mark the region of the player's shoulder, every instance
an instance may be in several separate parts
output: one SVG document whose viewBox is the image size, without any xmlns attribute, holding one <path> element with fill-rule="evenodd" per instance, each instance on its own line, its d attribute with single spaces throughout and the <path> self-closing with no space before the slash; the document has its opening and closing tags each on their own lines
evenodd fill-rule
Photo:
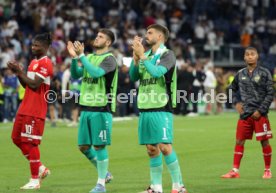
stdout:
<svg viewBox="0 0 276 193">
<path fill-rule="evenodd" d="M 270 74 L 270 71 L 266 68 L 262 66 L 258 66 L 258 70 L 263 73 L 268 74 Z"/>
<path fill-rule="evenodd" d="M 108 55 L 104 58 L 104 60 L 102 61 L 109 63 L 117 64 L 117 61 L 114 55 L 112 53 Z"/>
<path fill-rule="evenodd" d="M 171 61 L 173 61 L 173 64 L 176 60 L 176 57 L 173 51 L 169 49 L 167 49 L 161 56 L 160 58 L 163 59 Z"/>
<path fill-rule="evenodd" d="M 47 56 L 45 56 L 39 59 L 38 60 L 39 65 L 40 65 L 46 68 L 51 69 L 53 68 L 53 63 L 51 59 Z"/>
<path fill-rule="evenodd" d="M 164 55 L 175 56 L 175 52 L 174 54 L 173 50 L 168 49 L 163 53 L 163 57 Z"/>
<path fill-rule="evenodd" d="M 41 63 L 45 63 L 50 64 L 48 63 L 52 64 L 52 63 L 51 59 L 47 56 L 45 56 L 37 60 Z"/>
<path fill-rule="evenodd" d="M 236 75 L 238 76 L 238 75 L 246 73 L 247 69 L 245 66 L 244 68 L 243 68 L 238 71 Z"/>
<path fill-rule="evenodd" d="M 51 60 L 48 56 L 45 56 L 37 60 L 38 62 L 38 67 L 36 71 L 39 73 L 44 74 L 42 75 L 47 75 L 52 76 L 53 72 L 53 64 Z"/>
<path fill-rule="evenodd" d="M 237 72 L 240 73 L 244 72 L 248 69 L 245 67 L 241 69 Z"/>
</svg>

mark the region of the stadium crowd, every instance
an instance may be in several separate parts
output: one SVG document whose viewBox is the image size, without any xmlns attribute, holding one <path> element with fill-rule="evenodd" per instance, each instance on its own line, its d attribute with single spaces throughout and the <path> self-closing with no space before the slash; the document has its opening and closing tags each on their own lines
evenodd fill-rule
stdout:
<svg viewBox="0 0 276 193">
<path fill-rule="evenodd" d="M 77 40 L 85 43 L 86 52 L 92 52 L 91 43 L 99 29 L 103 27 L 111 29 L 116 35 L 116 40 L 112 51 L 116 57 L 120 67 L 119 76 L 118 93 L 129 93 L 131 89 L 137 88 L 137 84 L 131 83 L 128 75 L 129 59 L 133 55 L 130 42 L 135 35 L 144 36 L 146 26 L 156 23 L 168 26 L 171 32 L 170 39 L 167 46 L 172 49 L 177 57 L 178 79 L 178 89 L 187 91 L 189 93 L 199 93 L 211 89 L 215 89 L 217 93 L 227 93 L 227 87 L 231 82 L 235 72 L 216 67 L 210 57 L 209 52 L 203 48 L 207 46 L 217 46 L 222 52 L 218 57 L 223 61 L 226 57 L 223 51 L 226 45 L 232 44 L 242 48 L 250 45 L 256 47 L 261 54 L 261 58 L 270 58 L 268 67 L 274 75 L 275 80 L 276 48 L 276 0 L 159 0 L 134 0 L 130 1 L 124 0 L 95 0 L 91 1 L 85 0 L 76 0 L 72 1 L 62 0 L 58 1 L 52 0 L 45 1 L 33 0 L 20 1 L 16 0 L 0 5 L 0 67 L 1 71 L 0 78 L 0 121 L 7 122 L 13 120 L 18 106 L 24 95 L 24 90 L 13 73 L 7 67 L 7 61 L 18 60 L 26 69 L 30 58 L 30 45 L 33 36 L 38 33 L 51 31 L 53 38 L 53 42 L 49 54 L 55 64 L 54 73 L 51 89 L 58 93 L 58 101 L 49 104 L 49 117 L 54 127 L 56 119 L 72 120 L 71 125 L 76 125 L 78 118 L 78 108 L 74 100 L 62 101 L 63 96 L 62 90 L 70 90 L 74 93 L 78 92 L 80 80 L 71 80 L 69 68 L 71 61 L 66 49 L 66 42 Z M 206 114 L 222 112 L 224 107 L 231 109 L 231 104 L 216 104 L 213 108 L 208 103 L 204 109 L 198 103 L 190 105 L 181 101 L 174 113 L 192 116 L 202 113 Z M 138 114 L 134 100 L 134 104 L 118 104 L 117 116 L 124 116 L 132 114 Z"/>
</svg>

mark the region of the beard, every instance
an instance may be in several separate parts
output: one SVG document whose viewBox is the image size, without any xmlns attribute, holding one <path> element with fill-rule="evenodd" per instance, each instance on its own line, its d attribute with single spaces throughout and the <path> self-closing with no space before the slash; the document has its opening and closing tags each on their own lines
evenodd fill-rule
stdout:
<svg viewBox="0 0 276 193">
<path fill-rule="evenodd" d="M 93 46 L 94 48 L 99 49 L 103 49 L 105 47 L 105 43 L 100 44 L 96 45 L 95 44 L 94 42 Z"/>
<path fill-rule="evenodd" d="M 147 47 L 151 47 L 157 43 L 155 42 L 157 41 L 153 40 L 150 41 L 146 39 L 144 42 L 145 46 Z"/>
<path fill-rule="evenodd" d="M 37 57 L 44 54 L 43 53 L 41 50 L 31 50 L 31 56 L 33 57 Z"/>
</svg>

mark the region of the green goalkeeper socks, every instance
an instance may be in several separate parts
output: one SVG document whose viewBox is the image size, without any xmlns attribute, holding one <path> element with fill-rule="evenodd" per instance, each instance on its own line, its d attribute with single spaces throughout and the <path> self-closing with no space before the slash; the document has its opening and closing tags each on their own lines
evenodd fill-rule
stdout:
<svg viewBox="0 0 276 193">
<path fill-rule="evenodd" d="M 157 157 L 151 158 L 150 159 L 150 170 L 151 184 L 154 185 L 162 185 L 162 173 L 163 169 L 162 158 L 162 154 L 160 153 Z"/>
<path fill-rule="evenodd" d="M 102 148 L 104 149 L 96 150 L 97 160 L 97 164 L 98 178 L 103 179 L 105 179 L 108 169 L 108 164 L 109 162 L 108 157 L 108 153 L 106 148 Z"/>
<path fill-rule="evenodd" d="M 171 175 L 171 177 L 173 184 L 180 184 L 178 185 L 183 186 L 182 177 L 180 168 L 177 158 L 176 154 L 173 150 L 172 153 L 166 156 L 165 157 L 165 161 L 167 165 L 169 171 Z"/>
<path fill-rule="evenodd" d="M 90 147 L 92 148 L 90 148 L 82 153 L 90 160 L 90 162 L 96 167 L 97 167 L 97 163 L 96 150 L 95 152 L 94 148 Z"/>
</svg>

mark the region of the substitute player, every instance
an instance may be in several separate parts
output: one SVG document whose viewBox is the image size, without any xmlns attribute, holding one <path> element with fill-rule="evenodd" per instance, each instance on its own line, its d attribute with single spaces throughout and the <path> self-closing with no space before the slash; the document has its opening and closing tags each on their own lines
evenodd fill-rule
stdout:
<svg viewBox="0 0 276 193">
<path fill-rule="evenodd" d="M 40 189 L 40 180 L 45 177 L 51 172 L 40 162 L 40 156 L 39 145 L 41 142 L 44 129 L 45 119 L 47 111 L 47 102 L 44 97 L 50 86 L 50 81 L 53 74 L 53 70 L 52 63 L 49 57 L 46 56 L 48 49 L 51 44 L 51 38 L 50 34 L 39 34 L 34 37 L 31 48 L 33 56 L 35 57 L 31 62 L 28 68 L 27 74 L 24 73 L 17 62 L 13 61 L 8 62 L 8 67 L 16 73 L 21 83 L 26 89 L 25 94 L 16 116 L 12 133 L 12 139 L 15 145 L 20 148 L 24 156 L 29 160 L 31 172 L 31 178 L 29 182 L 20 189 Z"/>
<path fill-rule="evenodd" d="M 158 24 L 148 26 L 145 39 L 150 49 L 146 52 L 141 42 L 141 38 L 135 37 L 133 41 L 133 60 L 130 69 L 130 76 L 131 80 L 135 81 L 139 80 L 138 107 L 140 112 L 139 121 L 139 126 L 138 130 L 139 134 L 139 143 L 142 145 L 146 145 L 147 151 L 150 158 L 150 166 L 151 186 L 144 192 L 149 193 L 163 193 L 162 182 L 162 174 L 163 168 L 162 159 L 162 155 L 164 155 L 165 161 L 171 175 L 172 181 L 172 189 L 171 193 L 186 193 L 182 180 L 180 166 L 175 152 L 172 147 L 173 135 L 173 122 L 172 107 L 175 107 L 176 99 L 176 58 L 173 52 L 164 45 L 169 36 L 169 32 L 167 28 Z"/>
<path fill-rule="evenodd" d="M 266 68 L 262 67 L 257 64 L 258 58 L 258 51 L 253 47 L 249 47 L 245 49 L 244 58 L 247 67 L 239 71 L 236 75 L 231 85 L 233 93 L 233 102 L 240 116 L 237 126 L 236 135 L 236 143 L 234 153 L 233 169 L 226 174 L 221 176 L 223 178 L 240 178 L 239 172 L 240 162 L 243 156 L 245 140 L 252 139 L 254 131 L 257 140 L 261 142 L 265 166 L 263 177 L 265 179 L 269 179 L 273 176 L 270 169 L 271 163 L 272 149 L 269 143 L 269 139 L 272 138 L 272 134 L 269 121 L 267 115 L 271 104 L 273 100 L 273 83 L 271 74 Z"/>
<path fill-rule="evenodd" d="M 117 63 L 113 55 L 108 51 L 115 39 L 113 32 L 107 29 L 100 29 L 95 40 L 94 39 L 93 47 L 95 48 L 95 52 L 86 56 L 84 54 L 84 45 L 77 41 L 73 43 L 69 41 L 67 45 L 68 51 L 73 59 L 72 58 L 71 71 L 72 78 L 78 78 L 82 77 L 82 79 L 79 104 L 81 109 L 80 123 L 78 133 L 78 143 L 80 151 L 97 167 L 98 175 L 98 180 L 96 186 L 89 193 L 97 193 L 106 192 L 105 183 L 111 180 L 112 176 L 108 171 L 108 165 L 109 161 L 106 146 L 111 144 L 112 118 L 111 112 L 115 112 L 117 84 L 118 76 Z M 78 60 L 81 62 L 82 66 L 78 66 Z"/>
</svg>

